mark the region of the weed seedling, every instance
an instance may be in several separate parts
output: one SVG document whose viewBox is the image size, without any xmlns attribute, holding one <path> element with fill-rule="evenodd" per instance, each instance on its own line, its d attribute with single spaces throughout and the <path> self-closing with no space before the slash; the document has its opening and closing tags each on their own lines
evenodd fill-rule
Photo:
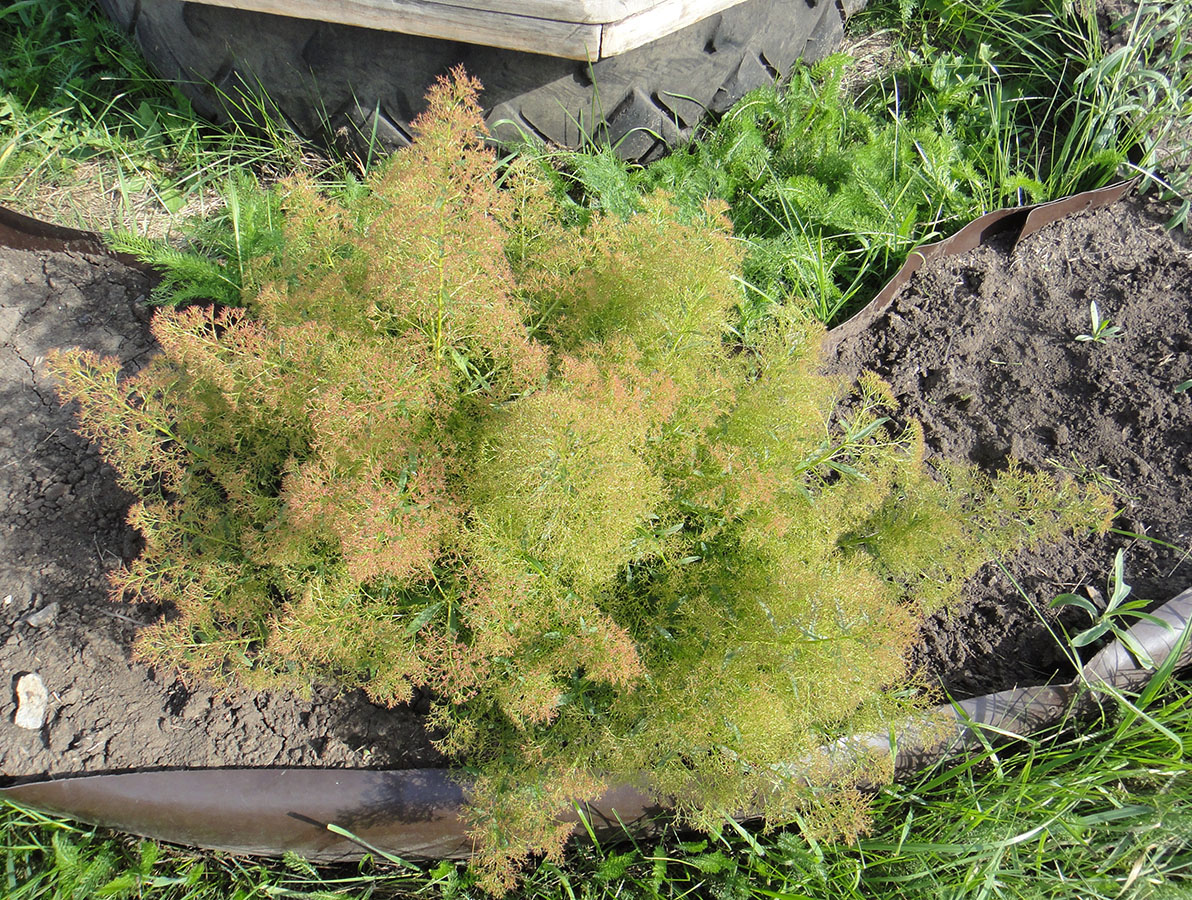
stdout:
<svg viewBox="0 0 1192 900">
<path fill-rule="evenodd" d="M 1091 333 L 1077 335 L 1075 340 L 1082 342 L 1105 343 L 1123 334 L 1123 330 L 1120 326 L 1114 325 L 1107 319 L 1102 319 L 1095 301 L 1090 303 L 1090 315 L 1092 327 Z"/>
<path fill-rule="evenodd" d="M 1146 600 L 1127 600 L 1132 587 L 1124 581 L 1124 552 L 1119 549 L 1115 558 L 1113 572 L 1107 585 L 1108 602 L 1097 596 L 1094 600 L 1069 593 L 1059 595 L 1049 604 L 1053 608 L 1075 606 L 1087 612 L 1093 620 L 1093 625 L 1071 638 L 1071 643 L 1074 648 L 1084 647 L 1094 642 L 1106 634 L 1111 633 L 1124 644 L 1139 662 L 1148 668 L 1155 668 L 1155 663 L 1142 645 L 1124 625 L 1127 617 L 1156 624 L 1165 624 L 1161 619 L 1141 611 L 1147 604 Z"/>
</svg>

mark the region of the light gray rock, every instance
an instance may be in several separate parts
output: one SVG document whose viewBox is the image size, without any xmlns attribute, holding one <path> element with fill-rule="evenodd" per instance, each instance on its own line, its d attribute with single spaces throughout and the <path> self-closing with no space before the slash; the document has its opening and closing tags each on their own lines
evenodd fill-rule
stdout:
<svg viewBox="0 0 1192 900">
<path fill-rule="evenodd" d="M 39 730 L 44 725 L 48 710 L 48 692 L 41 677 L 36 673 L 28 673 L 18 679 L 16 689 L 18 704 L 14 722 L 16 726 L 30 730 Z"/>
<path fill-rule="evenodd" d="M 60 610 L 60 602 L 54 601 L 29 614 L 24 617 L 23 621 L 30 626 L 36 628 L 41 628 L 54 622 Z"/>
</svg>

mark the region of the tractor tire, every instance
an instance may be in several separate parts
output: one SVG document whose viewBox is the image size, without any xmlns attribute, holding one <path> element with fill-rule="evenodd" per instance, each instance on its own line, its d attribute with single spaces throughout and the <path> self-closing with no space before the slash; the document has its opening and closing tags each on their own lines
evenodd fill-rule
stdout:
<svg viewBox="0 0 1192 900">
<path fill-rule="evenodd" d="M 437 78 L 459 64 L 484 87 L 481 99 L 489 128 L 499 140 L 533 135 L 553 145 L 576 149 L 590 141 L 611 143 L 623 158 L 647 162 L 687 137 L 705 115 L 723 112 L 746 92 L 786 75 L 796 60 L 818 61 L 839 46 L 846 16 L 864 5 L 864 0 L 748 0 L 642 47 L 591 64 L 529 53 L 175 0 L 98 0 L 108 16 L 133 37 L 158 75 L 179 84 L 199 114 L 217 121 L 253 120 L 264 108 L 303 137 L 357 152 L 398 149 L 411 141 L 410 122 L 423 110 L 425 93 Z"/>
</svg>

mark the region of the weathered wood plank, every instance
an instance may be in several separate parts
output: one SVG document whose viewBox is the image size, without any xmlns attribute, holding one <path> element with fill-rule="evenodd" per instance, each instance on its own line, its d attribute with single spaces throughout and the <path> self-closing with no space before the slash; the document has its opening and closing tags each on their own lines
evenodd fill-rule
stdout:
<svg viewBox="0 0 1192 900">
<path fill-rule="evenodd" d="M 744 0 L 234 0 L 232 0 L 200 0 L 209 4 L 464 42 L 580 60 L 596 60 L 626 52 L 721 11 Z"/>
<path fill-rule="evenodd" d="M 605 24 L 632 16 L 657 6 L 666 4 L 670 0 L 433 0 L 446 5 L 461 7 L 482 11 L 498 12 L 562 22 L 572 22 L 588 24 Z M 385 9 L 392 0 L 359 0 L 369 5 Z"/>
<path fill-rule="evenodd" d="M 665 0 L 665 2 L 630 15 L 619 21 L 611 22 L 604 26 L 601 44 L 601 57 L 615 56 L 671 33 L 738 4 L 741 0 Z"/>
<path fill-rule="evenodd" d="M 264 0 L 202 0 L 208 4 L 398 32 L 581 60 L 599 59 L 602 25 L 558 21 L 414 0 Z"/>
</svg>

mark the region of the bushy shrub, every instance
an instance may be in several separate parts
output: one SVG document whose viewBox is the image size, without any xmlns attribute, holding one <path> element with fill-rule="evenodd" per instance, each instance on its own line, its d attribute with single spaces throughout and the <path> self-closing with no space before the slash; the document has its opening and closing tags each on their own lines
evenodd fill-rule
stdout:
<svg viewBox="0 0 1192 900">
<path fill-rule="evenodd" d="M 659 194 L 626 220 L 600 216 L 572 231 L 550 189 L 528 166 L 501 173 L 485 146 L 474 86 L 460 74 L 436 88 L 414 144 L 372 175 L 355 205 L 333 202 L 301 177 L 285 185 L 283 249 L 253 263 L 244 308 L 161 310 L 152 324 L 163 352 L 138 373 L 122 376 L 118 362 L 75 350 L 54 360 L 64 397 L 79 401 L 81 431 L 97 441 L 127 487 L 140 496 L 129 517 L 145 537 L 144 553 L 113 578 L 117 596 L 166 604 L 172 613 L 139 635 L 139 656 L 221 684 L 299 687 L 328 676 L 392 705 L 429 690 L 442 747 L 477 771 L 470 811 L 489 884 L 500 887 L 527 852 L 558 853 L 567 833 L 556 814 L 622 780 L 642 781 L 694 824 L 714 829 L 725 813 L 754 807 L 778 824 L 814 808 L 827 827 L 856 827 L 848 773 L 831 772 L 849 803 L 824 801 L 826 771 L 782 769 L 843 732 L 883 726 L 908 707 L 906 652 L 920 618 L 951 599 L 978 564 L 1004 550 L 1103 518 L 1103 500 L 1066 483 L 1011 470 L 992 480 L 960 466 L 929 472 L 914 430 L 893 435 L 882 412 L 891 400 L 876 378 L 851 389 L 819 373 L 820 325 L 798 308 L 782 309 L 748 346 L 727 328 L 740 301 L 741 248 L 716 207 L 680 223 Z M 872 765 L 858 759 L 853 778 L 873 778 Z"/>
</svg>

